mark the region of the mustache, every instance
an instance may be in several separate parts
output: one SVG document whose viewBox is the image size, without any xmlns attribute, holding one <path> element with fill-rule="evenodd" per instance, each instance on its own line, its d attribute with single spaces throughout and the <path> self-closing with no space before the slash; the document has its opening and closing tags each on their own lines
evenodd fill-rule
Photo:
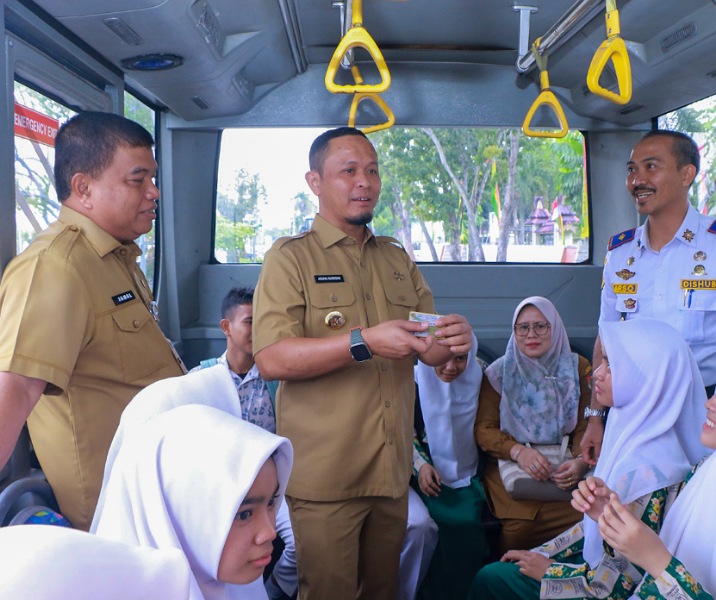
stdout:
<svg viewBox="0 0 716 600">
<path fill-rule="evenodd" d="M 637 186 L 632 189 L 632 194 L 636 194 L 643 191 L 655 192 L 655 189 L 651 187 L 643 186 Z"/>
</svg>

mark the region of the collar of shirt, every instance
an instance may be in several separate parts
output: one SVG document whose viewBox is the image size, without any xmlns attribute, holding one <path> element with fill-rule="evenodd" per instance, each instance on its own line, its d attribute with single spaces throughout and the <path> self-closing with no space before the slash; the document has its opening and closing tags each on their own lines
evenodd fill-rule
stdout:
<svg viewBox="0 0 716 600">
<path fill-rule="evenodd" d="M 694 244 L 685 238 L 683 234 L 687 229 L 694 233 L 692 240 L 698 236 L 701 225 L 701 219 L 699 214 L 690 203 L 685 217 L 676 232 L 673 239 L 670 244 L 675 240 L 691 248 Z M 648 223 L 648 217 L 647 222 L 637 229 L 635 237 L 637 248 L 652 251 L 649 243 L 646 223 Z"/>
<path fill-rule="evenodd" d="M 100 257 L 103 257 L 118 249 L 125 248 L 129 251 L 125 253 L 129 256 L 128 262 L 136 262 L 136 258 L 143 253 L 136 243 L 123 244 L 116 239 L 96 224 L 89 218 L 62 204 L 59 215 L 58 221 L 64 225 L 70 226 L 72 225 L 77 226 Z"/>
<path fill-rule="evenodd" d="M 324 219 L 320 214 L 316 214 L 315 218 L 312 225 L 311 230 L 318 238 L 324 248 L 337 244 L 347 239 L 354 240 L 353 238 Z M 371 230 L 366 225 L 366 232 L 365 243 L 374 242 L 375 238 Z"/>
</svg>

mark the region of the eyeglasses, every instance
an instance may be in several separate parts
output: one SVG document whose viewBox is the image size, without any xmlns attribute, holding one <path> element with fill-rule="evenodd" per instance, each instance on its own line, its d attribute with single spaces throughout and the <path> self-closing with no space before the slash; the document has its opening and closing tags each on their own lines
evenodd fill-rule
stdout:
<svg viewBox="0 0 716 600">
<path fill-rule="evenodd" d="M 517 336 L 522 337 L 526 337 L 529 333 L 531 328 L 537 336 L 541 336 L 546 335 L 549 330 L 551 326 L 549 322 L 537 322 L 533 324 L 525 323 L 519 323 L 514 326 L 514 331 Z"/>
</svg>

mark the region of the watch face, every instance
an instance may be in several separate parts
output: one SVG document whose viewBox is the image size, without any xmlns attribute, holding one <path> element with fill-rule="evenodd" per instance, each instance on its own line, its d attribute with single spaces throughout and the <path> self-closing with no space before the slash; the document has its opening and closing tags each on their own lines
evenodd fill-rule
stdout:
<svg viewBox="0 0 716 600">
<path fill-rule="evenodd" d="M 352 355 L 354 359 L 358 362 L 366 361 L 372 358 L 372 355 L 369 350 L 365 344 L 358 344 L 351 347 L 350 350 Z"/>
</svg>

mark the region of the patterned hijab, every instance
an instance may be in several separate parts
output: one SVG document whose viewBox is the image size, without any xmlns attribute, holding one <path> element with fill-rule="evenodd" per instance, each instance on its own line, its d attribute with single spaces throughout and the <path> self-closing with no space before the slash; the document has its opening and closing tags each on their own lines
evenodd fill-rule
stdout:
<svg viewBox="0 0 716 600">
<path fill-rule="evenodd" d="M 501 430 L 511 435 L 520 443 L 558 444 L 563 436 L 572 432 L 576 426 L 580 392 L 577 355 L 571 352 L 569 340 L 562 320 L 553 304 L 545 298 L 536 296 L 527 298 L 520 303 L 515 310 L 512 322 L 512 332 L 504 356 L 494 361 L 486 370 L 486 374 L 493 388 L 501 394 L 500 411 Z M 547 352 L 539 358 L 530 358 L 520 351 L 516 342 L 514 328 L 521 311 L 528 306 L 535 306 L 550 324 L 551 344 Z"/>
<path fill-rule="evenodd" d="M 192 571 L 190 600 L 223 600 L 229 598 L 257 600 L 266 598 L 260 576 L 256 586 L 225 584 L 217 579 L 219 563 L 228 534 L 240 506 L 263 465 L 272 457 L 276 465 L 279 486 L 276 511 L 282 502 L 292 463 L 293 453 L 289 440 L 265 431 L 230 414 L 205 405 L 188 405 L 172 409 L 151 419 L 126 436 L 118 453 L 107 484 L 104 505 L 96 517 L 96 532 L 98 536 L 139 546 L 180 549 L 186 556 Z"/>
<path fill-rule="evenodd" d="M 600 325 L 600 338 L 611 368 L 613 405 L 608 416 L 600 455 L 594 473 L 618 494 L 622 503 L 629 503 L 640 497 L 682 481 L 693 465 L 709 452 L 700 442 L 698 428 L 705 420 L 705 392 L 696 361 L 680 333 L 664 322 L 648 319 L 637 319 L 621 322 L 605 322 Z M 599 561 L 603 550 L 597 523 L 586 516 L 584 522 L 585 539 L 583 556 L 593 568 Z"/>
</svg>

